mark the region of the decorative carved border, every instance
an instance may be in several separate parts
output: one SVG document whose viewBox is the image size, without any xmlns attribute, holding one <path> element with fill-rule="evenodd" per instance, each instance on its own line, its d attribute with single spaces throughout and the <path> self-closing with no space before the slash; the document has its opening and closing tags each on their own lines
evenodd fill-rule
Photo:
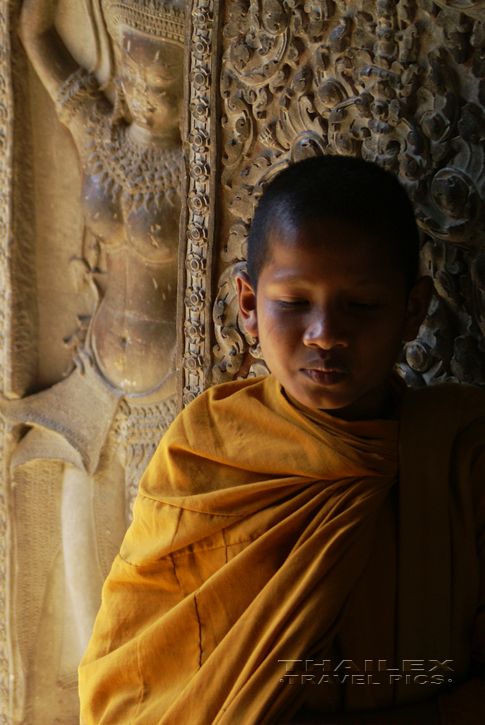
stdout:
<svg viewBox="0 0 485 725">
<path fill-rule="evenodd" d="M 185 111 L 184 136 L 187 140 L 186 155 L 187 169 L 186 194 L 187 203 L 182 217 L 181 262 L 180 267 L 179 288 L 185 292 L 178 318 L 183 326 L 179 368 L 181 372 L 179 401 L 184 407 L 212 383 L 210 377 L 212 339 L 211 328 L 212 306 L 212 251 L 215 223 L 215 182 L 217 163 L 216 129 L 217 123 L 217 83 L 213 83 L 211 79 L 218 79 L 218 0 L 193 0 L 191 10 L 187 7 L 185 96 L 188 100 Z"/>
<path fill-rule="evenodd" d="M 10 194 L 11 190 L 10 177 L 12 146 L 11 114 L 13 102 L 10 79 L 10 63 L 9 20 L 10 4 L 5 0 L 0 0 L 0 392 L 4 389 L 7 362 L 6 345 L 8 322 L 8 297 L 7 293 L 9 276 L 8 257 L 11 219 Z M 8 625 L 8 574 L 7 543 L 9 530 L 8 513 L 8 480 L 6 455 L 8 430 L 4 421 L 0 418 L 0 456 L 1 460 L 0 473 L 0 725 L 9 724 L 10 700 L 10 677 L 11 661 L 9 644 L 7 639 Z"/>
</svg>

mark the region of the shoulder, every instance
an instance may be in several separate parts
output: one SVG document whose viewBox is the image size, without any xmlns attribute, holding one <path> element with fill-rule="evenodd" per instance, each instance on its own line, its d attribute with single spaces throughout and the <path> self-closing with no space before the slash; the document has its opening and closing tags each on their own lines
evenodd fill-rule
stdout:
<svg viewBox="0 0 485 725">
<path fill-rule="evenodd" d="M 267 408 L 262 401 L 266 387 L 272 382 L 266 378 L 251 378 L 217 385 L 200 394 L 179 414 L 163 437 L 140 483 L 139 492 L 152 500 L 160 500 L 161 494 L 168 496 L 186 496 L 211 490 L 222 481 L 221 472 L 226 465 L 230 467 L 232 481 L 243 460 L 246 466 L 249 454 L 247 449 L 249 439 L 256 439 L 259 443 L 268 427 L 261 424 L 267 417 Z"/>
<path fill-rule="evenodd" d="M 454 383 L 443 383 L 417 388 L 407 388 L 403 397 L 402 414 L 415 416 L 417 421 L 434 419 L 435 421 L 444 422 L 444 418 L 459 431 L 467 427 L 471 422 L 485 420 L 485 390 L 473 385 Z"/>
<path fill-rule="evenodd" d="M 449 402 L 460 400 L 464 401 L 475 400 L 485 403 L 485 390 L 477 386 L 469 384 L 452 382 L 446 382 L 418 387 L 407 387 L 405 392 L 407 396 L 411 395 L 413 397 L 431 400 L 441 400 Z"/>
<path fill-rule="evenodd" d="M 180 427 L 199 424 L 206 428 L 209 419 L 212 426 L 217 421 L 223 424 L 226 417 L 236 418 L 245 415 L 253 405 L 269 406 L 274 386 L 274 378 L 270 376 L 260 376 L 218 384 L 207 389 L 199 395 L 181 412 L 170 428 L 174 430 Z"/>
<path fill-rule="evenodd" d="M 200 406 L 211 406 L 223 401 L 228 400 L 232 402 L 248 397 L 264 397 L 266 390 L 272 382 L 272 376 L 260 376 L 243 379 L 240 379 L 218 384 L 207 389 L 198 396 L 184 409 L 183 414 L 188 415 L 193 414 Z"/>
<path fill-rule="evenodd" d="M 278 394 L 277 390 L 278 382 L 271 376 L 266 376 L 233 381 L 216 385 L 206 390 L 193 400 L 176 418 L 161 440 L 158 453 L 178 451 L 190 451 L 203 457 L 219 451 L 226 450 L 230 443 L 237 440 L 241 441 L 258 430 L 264 435 L 270 418 L 274 415 L 274 401 Z"/>
</svg>

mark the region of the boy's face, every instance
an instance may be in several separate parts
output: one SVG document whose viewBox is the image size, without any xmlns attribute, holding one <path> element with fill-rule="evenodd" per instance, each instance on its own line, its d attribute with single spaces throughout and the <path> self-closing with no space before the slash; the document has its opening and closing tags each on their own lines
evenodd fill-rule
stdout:
<svg viewBox="0 0 485 725">
<path fill-rule="evenodd" d="M 246 330 L 259 339 L 266 364 L 288 393 L 301 403 L 311 408 L 322 409 L 335 416 L 348 420 L 368 419 L 387 416 L 390 412 L 390 388 L 389 377 L 403 341 L 415 339 L 428 307 L 432 286 L 430 278 L 419 279 L 408 298 L 404 273 L 398 270 L 387 243 L 352 224 L 330 219 L 323 221 L 313 221 L 295 234 L 276 230 L 270 237 L 268 259 L 260 274 L 256 296 L 246 274 L 238 278 L 239 303 Z"/>
</svg>

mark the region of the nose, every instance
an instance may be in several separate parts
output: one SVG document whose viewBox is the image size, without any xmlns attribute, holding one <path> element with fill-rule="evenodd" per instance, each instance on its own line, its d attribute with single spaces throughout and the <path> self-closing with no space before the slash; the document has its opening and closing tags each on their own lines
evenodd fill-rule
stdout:
<svg viewBox="0 0 485 725">
<path fill-rule="evenodd" d="M 348 332 L 342 315 L 339 310 L 326 307 L 315 309 L 312 313 L 304 332 L 303 337 L 304 344 L 309 347 L 317 347 L 325 350 L 329 350 L 338 347 L 347 347 L 349 343 Z"/>
<path fill-rule="evenodd" d="M 149 90 L 145 76 L 140 73 L 138 73 L 134 79 L 130 92 L 131 104 L 135 110 L 142 112 L 149 111 L 151 110 L 151 106 Z"/>
</svg>

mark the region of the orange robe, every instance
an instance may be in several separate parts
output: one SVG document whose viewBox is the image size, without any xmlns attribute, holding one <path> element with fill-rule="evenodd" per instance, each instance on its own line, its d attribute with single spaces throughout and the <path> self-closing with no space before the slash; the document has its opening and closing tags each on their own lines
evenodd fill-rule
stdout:
<svg viewBox="0 0 485 725">
<path fill-rule="evenodd" d="M 375 543 L 376 525 L 399 473 L 398 649 L 400 658 L 453 659 L 455 676 L 465 676 L 469 666 L 472 628 L 478 601 L 478 567 L 473 519 L 467 490 L 449 489 L 451 449 L 458 433 L 485 416 L 485 395 L 473 388 L 452 385 L 405 392 L 400 420 L 348 422 L 290 403 L 274 376 L 219 385 L 203 394 L 182 413 L 165 435 L 142 480 L 134 511 L 134 520 L 103 589 L 103 600 L 89 648 L 80 666 L 81 721 L 87 725 L 254 725 L 288 722 L 307 697 L 309 688 L 298 677 L 292 686 L 285 674 L 288 661 L 321 660 L 330 651 Z M 427 689 L 396 686 L 398 703 L 428 696 Z"/>
</svg>

